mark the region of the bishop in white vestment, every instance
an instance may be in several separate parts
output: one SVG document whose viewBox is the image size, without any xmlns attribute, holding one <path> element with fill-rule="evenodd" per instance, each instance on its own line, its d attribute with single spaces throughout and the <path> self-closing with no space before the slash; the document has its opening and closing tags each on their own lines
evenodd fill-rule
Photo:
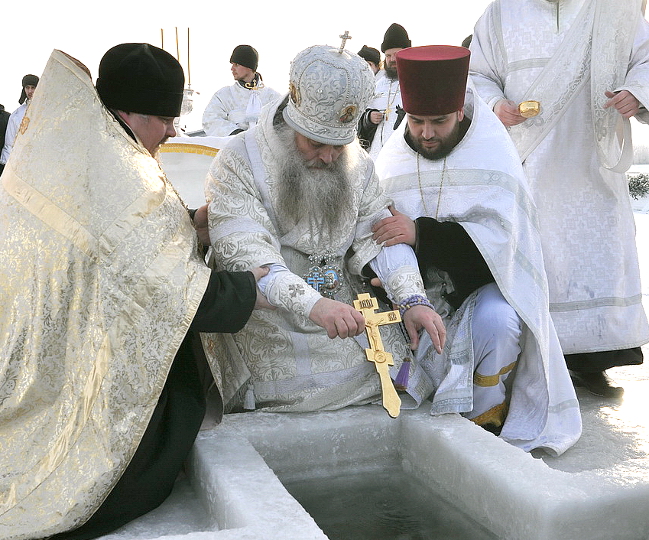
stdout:
<svg viewBox="0 0 649 540">
<path fill-rule="evenodd" d="M 634 115 L 641 123 L 649 119 L 645 106 L 649 103 L 649 25 L 641 15 L 641 0 L 495 0 L 476 24 L 471 45 L 471 75 L 479 94 L 506 125 L 520 155 L 538 211 L 550 296 L 550 311 L 575 382 L 598 394 L 617 398 L 623 390 L 612 386 L 603 371 L 613 366 L 642 363 L 641 345 L 649 341 L 649 328 L 642 304 L 634 221 L 625 173 L 631 162 L 632 152 L 628 117 Z M 540 104 L 539 115 L 526 117 L 518 109 L 519 104 L 533 100 Z"/>
<path fill-rule="evenodd" d="M 244 408 L 299 412 L 336 409 L 349 405 L 375 402 L 381 395 L 380 381 L 372 363 L 366 360 L 367 339 L 357 326 L 359 313 L 350 306 L 362 289 L 360 277 L 368 263 L 383 281 L 392 300 L 402 307 L 407 328 L 411 317 L 426 319 L 426 332 L 443 332 L 440 317 L 429 307 L 413 251 L 406 245 L 383 249 L 372 240 L 371 225 L 388 214 L 388 200 L 382 195 L 371 161 L 356 140 L 356 122 L 373 90 L 374 77 L 366 62 L 355 54 L 325 46 L 313 46 L 300 53 L 291 64 L 291 92 L 283 102 L 264 108 L 258 126 L 234 138 L 216 157 L 208 175 L 207 192 L 211 241 L 218 263 L 226 269 L 241 269 L 268 264 L 270 272 L 258 285 L 276 310 L 254 315 L 245 327 L 223 345 L 225 396 Z M 402 330 L 397 324 L 381 328 L 382 341 L 395 360 L 390 374 L 395 378 L 404 359 L 413 359 Z M 415 407 L 431 393 L 431 383 L 415 362 L 409 362 L 409 381 L 401 399 L 404 406 Z M 328 326 L 316 315 L 326 305 L 337 312 Z"/>
</svg>

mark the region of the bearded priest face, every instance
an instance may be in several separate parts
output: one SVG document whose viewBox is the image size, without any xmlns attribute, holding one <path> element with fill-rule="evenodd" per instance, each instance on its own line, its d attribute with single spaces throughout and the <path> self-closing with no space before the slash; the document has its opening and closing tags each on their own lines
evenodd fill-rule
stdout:
<svg viewBox="0 0 649 540">
<path fill-rule="evenodd" d="M 356 128 L 360 115 L 373 95 L 375 86 L 374 75 L 365 61 L 359 56 L 339 48 L 327 46 L 312 46 L 299 53 L 291 64 L 289 93 L 276 111 L 272 122 L 278 139 L 272 143 L 275 182 L 273 189 L 280 219 L 285 227 L 304 226 L 325 234 L 338 234 L 343 225 L 353 217 L 350 213 L 354 207 L 353 180 L 359 177 L 359 157 L 362 153 L 356 135 Z"/>
<path fill-rule="evenodd" d="M 385 58 L 384 67 L 386 74 L 389 78 L 394 80 L 398 79 L 397 65 L 396 58 L 396 53 L 403 49 L 401 48 L 392 48 L 385 51 Z"/>
<path fill-rule="evenodd" d="M 442 159 L 450 153 L 460 140 L 460 123 L 464 117 L 464 112 L 461 110 L 445 115 L 426 116 L 407 114 L 407 125 L 408 131 L 406 136 L 410 144 L 422 157 L 432 160 Z"/>
<path fill-rule="evenodd" d="M 349 147 L 356 142 L 345 145 L 328 145 L 312 140 L 283 124 L 276 127 L 281 147 L 276 149 L 278 169 L 277 196 L 278 212 L 289 227 L 303 222 L 329 233 L 333 233 L 340 228 L 352 206 L 353 198 L 351 177 L 357 169 Z"/>
<path fill-rule="evenodd" d="M 344 150 L 345 145 L 333 145 L 320 143 L 309 138 L 297 132 L 295 132 L 295 140 L 296 148 L 305 160 L 305 165 L 309 168 L 326 168 L 337 160 Z"/>
</svg>

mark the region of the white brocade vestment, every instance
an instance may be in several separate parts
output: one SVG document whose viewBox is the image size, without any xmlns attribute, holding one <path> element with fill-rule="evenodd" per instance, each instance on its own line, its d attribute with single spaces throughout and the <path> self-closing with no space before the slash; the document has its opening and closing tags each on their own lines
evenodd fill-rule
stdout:
<svg viewBox="0 0 649 540">
<path fill-rule="evenodd" d="M 223 137 L 228 136 L 237 129 L 246 130 L 257 121 L 261 108 L 265 105 L 278 99 L 281 95 L 276 91 L 263 85 L 255 88 L 246 88 L 236 81 L 235 83 L 217 90 L 206 107 L 202 118 L 202 122 L 205 133 L 209 136 Z"/>
<path fill-rule="evenodd" d="M 500 436 L 507 441 L 528 451 L 539 447 L 559 455 L 576 442 L 581 433 L 581 419 L 577 400 L 548 310 L 548 295 L 536 213 L 516 151 L 501 123 L 470 87 L 466 96 L 465 115 L 472 120 L 468 131 L 446 159 L 430 160 L 418 156 L 404 138 L 407 120 L 398 129 L 379 155 L 376 165 L 381 184 L 399 211 L 414 219 L 423 216 L 459 223 L 467 232 L 485 260 L 502 295 L 524 323 L 519 343 L 521 350 L 514 375 L 508 414 Z M 428 290 L 429 298 L 443 316 L 449 332 L 442 358 L 430 349 L 432 356 L 422 359 L 423 365 L 438 371 L 442 362 L 449 377 L 468 382 L 463 386 L 457 385 L 441 395 L 437 387 L 431 413 L 471 411 L 471 405 L 460 408 L 471 398 L 473 373 L 471 308 L 464 307 L 473 301 L 470 295 L 458 311 L 445 310 L 443 297 L 447 279 L 433 280 Z M 460 377 L 460 370 L 472 370 Z"/>
<path fill-rule="evenodd" d="M 607 112 L 596 102 L 604 91 L 628 90 L 645 105 L 649 103 L 649 25 L 641 16 L 639 2 L 623 0 L 612 2 L 566 0 L 556 3 L 537 0 L 495 0 L 476 24 L 471 45 L 471 76 L 479 94 L 492 107 L 504 97 L 518 103 L 524 100 L 538 100 L 541 104 L 541 114 L 511 128 L 510 133 L 520 153 L 538 211 L 550 296 L 550 311 L 565 354 L 625 349 L 639 346 L 649 341 L 649 328 L 642 304 L 634 221 L 625 174 L 603 168 L 596 140 L 610 143 L 612 153 L 619 152 L 616 136 L 607 134 L 600 120 Z M 618 62 L 611 44 L 622 42 L 631 35 L 623 62 Z M 605 44 L 591 38 L 593 26 L 598 29 L 595 38 L 605 29 L 612 35 Z M 606 81 L 606 75 L 617 71 L 621 72 L 616 83 Z M 644 123 L 648 114 L 644 108 L 638 119 Z M 549 78 L 542 79 L 543 69 L 548 69 Z M 611 18 L 600 14 L 611 9 Z"/>
<path fill-rule="evenodd" d="M 358 277 L 366 264 L 385 253 L 397 253 L 389 248 L 381 249 L 372 239 L 371 224 L 388 215 L 388 200 L 382 195 L 371 160 L 355 141 L 349 148 L 359 163 L 352 174 L 353 206 L 335 238 L 312 231 L 303 223 L 283 229 L 284 219 L 276 214 L 276 155 L 273 151 L 280 143 L 272 123 L 277 104 L 265 108 L 256 127 L 235 137 L 216 157 L 208 174 L 206 194 L 209 205 L 210 236 L 218 264 L 225 269 L 247 269 L 265 264 L 280 264 L 290 269 L 265 289 L 270 303 L 277 306 L 276 310 L 255 310 L 243 330 L 224 340 L 228 352 L 217 356 L 223 364 L 224 395 L 226 401 L 238 392 L 247 394 L 248 408 L 263 407 L 276 411 L 308 411 L 340 408 L 348 405 L 375 402 L 380 395 L 379 377 L 373 364 L 367 361 L 364 349 L 368 346 L 365 338 L 330 339 L 324 330 L 308 318 L 311 307 L 321 296 L 302 279 L 310 269 L 309 255 L 334 254 L 336 263 L 342 272 L 342 287 L 334 298 L 351 305 L 360 289 Z M 393 299 L 400 303 L 413 294 L 425 294 L 414 254 L 408 247 L 405 266 L 400 264 L 387 273 L 386 290 L 392 291 Z M 399 324 L 384 325 L 380 331 L 385 349 L 393 354 L 395 364 L 390 373 L 394 379 L 404 358 L 411 355 Z M 431 384 L 415 363 L 411 361 L 409 395 L 402 395 L 403 407 L 417 406 L 432 390 Z"/>
</svg>

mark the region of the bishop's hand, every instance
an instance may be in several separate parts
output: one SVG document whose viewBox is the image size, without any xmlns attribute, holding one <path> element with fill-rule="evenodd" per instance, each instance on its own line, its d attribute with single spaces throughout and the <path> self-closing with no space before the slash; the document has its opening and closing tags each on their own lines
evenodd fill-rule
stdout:
<svg viewBox="0 0 649 540">
<path fill-rule="evenodd" d="M 309 315 L 309 319 L 326 330 L 328 337 L 332 339 L 336 337 L 344 338 L 351 337 L 358 335 L 365 330 L 365 320 L 362 314 L 351 306 L 335 300 L 323 297 L 314 304 Z"/>
<path fill-rule="evenodd" d="M 446 338 L 446 328 L 440 315 L 428 306 L 420 305 L 416 305 L 406 310 L 402 318 L 411 341 L 410 346 L 412 350 L 417 350 L 419 343 L 419 333 L 424 328 L 429 335 L 436 350 L 440 355 L 444 347 Z M 370 279 L 370 284 L 375 287 L 382 287 L 382 283 L 378 277 Z M 395 304 L 394 308 L 399 308 Z"/>
<path fill-rule="evenodd" d="M 423 329 L 428 333 L 437 352 L 441 354 L 445 344 L 446 334 L 445 326 L 439 314 L 429 307 L 422 305 L 416 305 L 406 310 L 402 318 L 411 341 L 410 346 L 412 350 L 417 350 L 419 343 L 419 331 Z"/>
</svg>

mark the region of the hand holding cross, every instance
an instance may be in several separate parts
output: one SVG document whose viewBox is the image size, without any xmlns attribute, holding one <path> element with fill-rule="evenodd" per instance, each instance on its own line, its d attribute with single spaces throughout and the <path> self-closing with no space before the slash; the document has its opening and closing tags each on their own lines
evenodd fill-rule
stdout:
<svg viewBox="0 0 649 540">
<path fill-rule="evenodd" d="M 398 311 L 391 311 L 379 313 L 375 313 L 378 308 L 378 301 L 366 293 L 358 294 L 358 299 L 354 301 L 354 307 L 363 314 L 365 321 L 365 326 L 370 348 L 365 350 L 368 361 L 374 362 L 377 371 L 380 377 L 381 382 L 383 406 L 391 417 L 396 418 L 400 411 L 401 401 L 395 389 L 389 374 L 389 366 L 394 365 L 392 355 L 384 350 L 379 330 L 380 325 L 397 323 L 402 320 Z"/>
</svg>

